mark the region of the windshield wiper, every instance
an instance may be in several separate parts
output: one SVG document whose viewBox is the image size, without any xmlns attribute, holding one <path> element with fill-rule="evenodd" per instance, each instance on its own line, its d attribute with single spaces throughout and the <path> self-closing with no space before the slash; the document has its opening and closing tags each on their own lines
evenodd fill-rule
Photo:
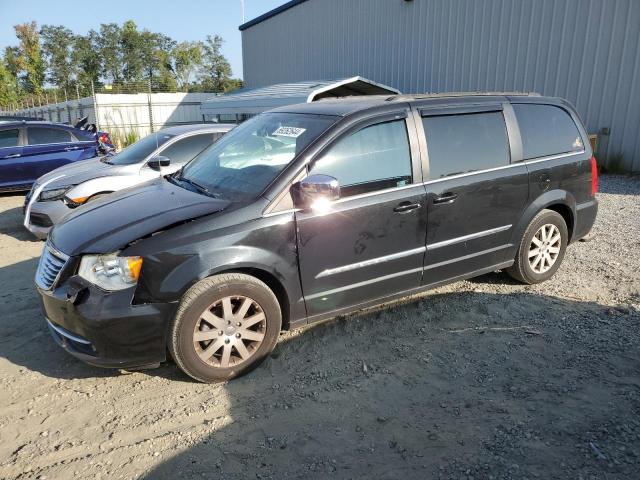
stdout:
<svg viewBox="0 0 640 480">
<path fill-rule="evenodd" d="M 219 198 L 220 196 L 219 194 L 209 191 L 209 189 L 203 185 L 193 180 L 180 176 L 175 179 L 187 183 L 195 187 L 198 192 L 215 198 Z"/>
</svg>

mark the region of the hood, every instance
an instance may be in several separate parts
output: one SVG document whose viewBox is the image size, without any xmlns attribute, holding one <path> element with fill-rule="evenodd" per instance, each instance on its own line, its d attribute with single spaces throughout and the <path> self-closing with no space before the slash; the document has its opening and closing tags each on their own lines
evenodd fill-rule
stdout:
<svg viewBox="0 0 640 480">
<path fill-rule="evenodd" d="M 208 197 L 182 188 L 163 179 L 157 179 L 133 188 L 120 191 L 80 207 L 65 217 L 64 221 L 50 231 L 50 240 L 57 249 L 66 254 L 71 256 L 87 253 L 108 253 L 122 249 L 131 242 L 174 224 L 223 210 L 230 205 L 230 201 Z"/>
<path fill-rule="evenodd" d="M 46 182 L 55 179 L 46 186 L 47 190 L 53 188 L 74 185 L 96 178 L 116 174 L 119 170 L 118 166 L 111 165 L 101 162 L 99 157 L 95 157 L 90 159 L 71 163 L 58 168 L 38 178 L 37 183 L 41 185 Z"/>
</svg>

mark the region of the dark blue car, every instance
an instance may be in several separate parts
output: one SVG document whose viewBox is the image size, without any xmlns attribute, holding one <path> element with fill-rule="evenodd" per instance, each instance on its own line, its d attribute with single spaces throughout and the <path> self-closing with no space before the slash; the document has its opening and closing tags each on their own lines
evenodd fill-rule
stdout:
<svg viewBox="0 0 640 480">
<path fill-rule="evenodd" d="M 48 122 L 20 121 L 0 123 L 0 191 L 29 190 L 36 179 L 54 169 L 66 164 L 98 156 L 101 144 L 100 137 L 106 135 L 101 132 L 96 133 L 89 130 L 84 130 L 67 125 Z"/>
</svg>

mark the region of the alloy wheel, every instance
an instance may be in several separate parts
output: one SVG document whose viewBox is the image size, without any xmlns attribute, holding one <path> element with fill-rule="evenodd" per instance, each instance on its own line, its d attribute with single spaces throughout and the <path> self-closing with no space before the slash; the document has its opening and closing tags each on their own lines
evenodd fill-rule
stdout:
<svg viewBox="0 0 640 480">
<path fill-rule="evenodd" d="M 551 269 L 556 262 L 561 249 L 561 235 L 557 226 L 553 224 L 544 224 L 536 232 L 531 241 L 528 254 L 528 259 L 530 267 L 535 273 L 542 274 Z"/>
<path fill-rule="evenodd" d="M 208 307 L 201 315 L 195 326 L 193 336 L 193 342 L 196 352 L 202 361 L 211 366 L 218 368 L 227 368 L 237 366 L 249 360 L 257 351 L 265 338 L 266 330 L 266 316 L 261 306 L 251 298 L 243 296 L 229 296 L 221 299 Z"/>
</svg>

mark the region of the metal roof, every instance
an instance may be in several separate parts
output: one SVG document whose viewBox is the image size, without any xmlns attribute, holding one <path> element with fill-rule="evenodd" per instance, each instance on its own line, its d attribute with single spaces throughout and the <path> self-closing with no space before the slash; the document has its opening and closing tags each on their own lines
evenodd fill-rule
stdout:
<svg viewBox="0 0 640 480">
<path fill-rule="evenodd" d="M 202 114 L 255 114 L 278 107 L 300 103 L 307 103 L 330 97 L 346 97 L 356 95 L 385 95 L 401 93 L 396 89 L 358 76 L 348 78 L 329 80 L 307 81 L 292 83 L 285 83 L 250 89 L 241 89 L 232 93 L 213 97 L 202 104 L 201 108 Z"/>
<path fill-rule="evenodd" d="M 253 19 L 239 26 L 239 30 L 242 31 L 250 27 L 260 23 L 285 11 L 299 4 L 303 3 L 308 0 L 292 0 Z"/>
</svg>

